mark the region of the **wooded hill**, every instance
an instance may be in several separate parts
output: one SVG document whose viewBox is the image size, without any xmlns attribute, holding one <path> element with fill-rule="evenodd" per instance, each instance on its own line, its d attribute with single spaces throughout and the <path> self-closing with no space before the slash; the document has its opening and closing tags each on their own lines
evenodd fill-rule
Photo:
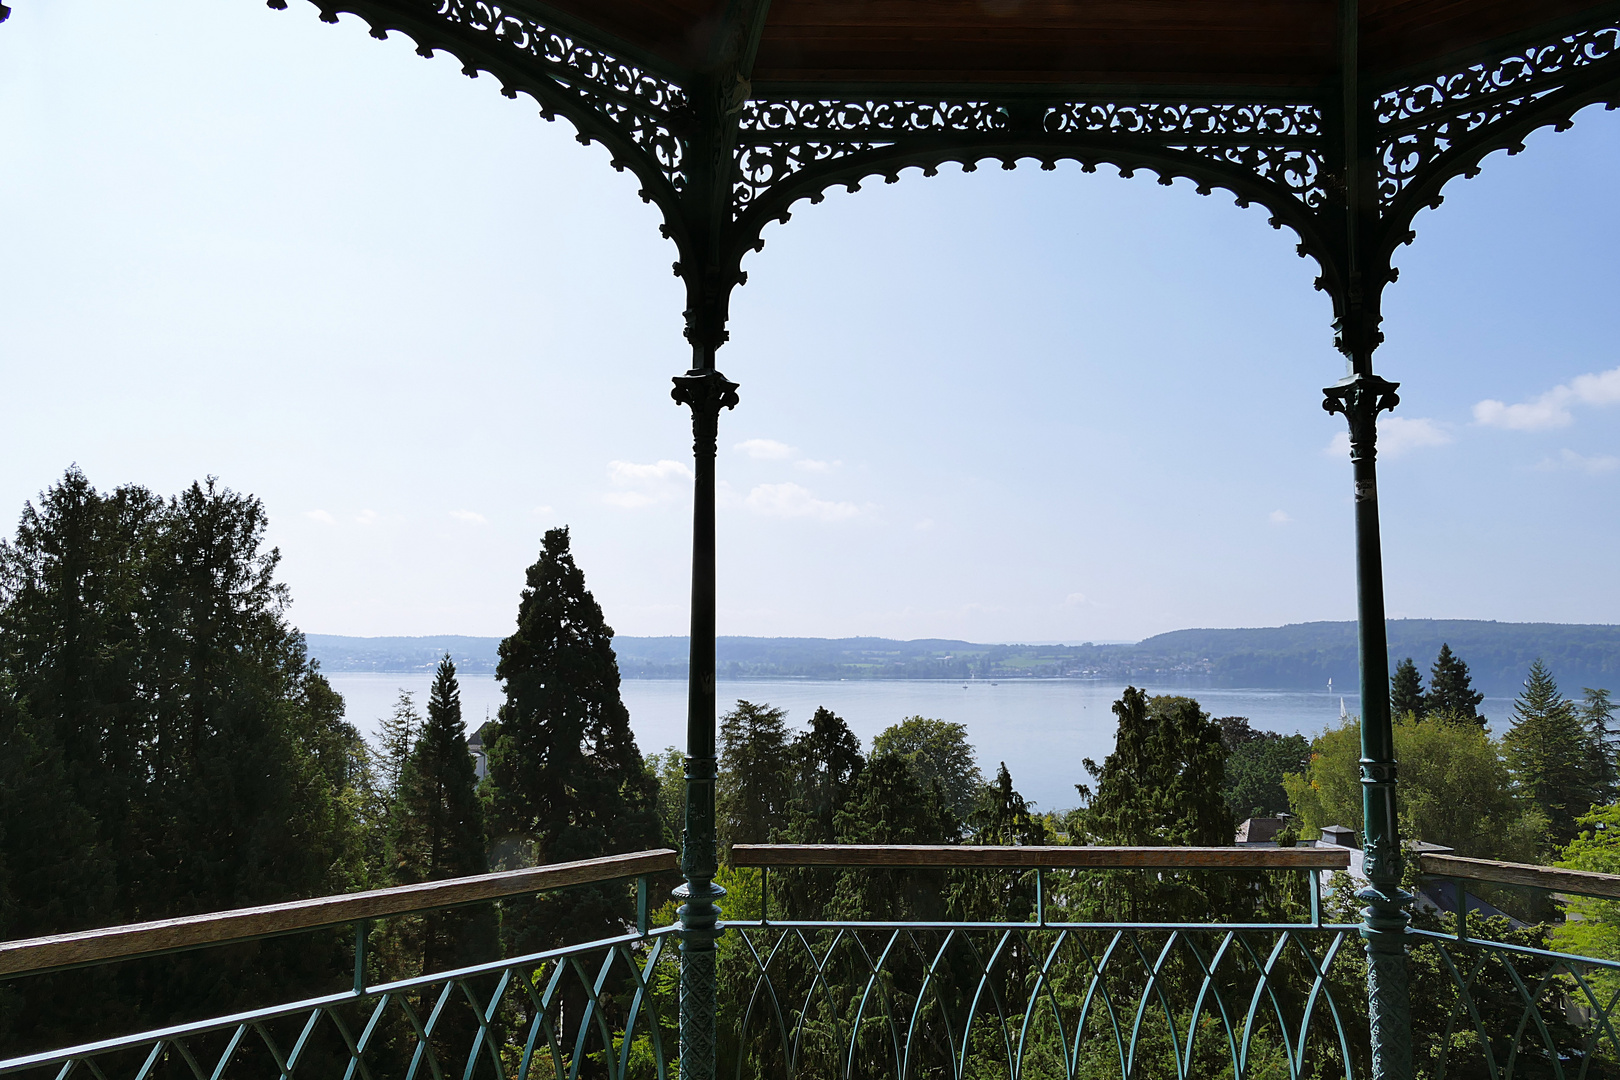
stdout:
<svg viewBox="0 0 1620 1080">
<path fill-rule="evenodd" d="M 944 639 L 920 640 L 721 637 L 716 645 L 721 678 L 900 679 L 1035 678 L 1096 678 L 1105 680 L 1285 689 L 1325 687 L 1329 678 L 1346 691 L 1354 691 L 1357 671 L 1355 623 L 1346 621 L 1303 623 L 1271 628 L 1178 630 L 1129 645 L 991 645 Z M 1532 661 L 1540 656 L 1570 693 L 1584 686 L 1620 688 L 1620 626 L 1415 619 L 1388 622 L 1391 664 L 1410 655 L 1425 673 L 1444 642 L 1469 665 L 1475 686 L 1491 696 L 1516 695 Z M 359 638 L 311 634 L 309 651 L 329 671 L 430 672 L 447 650 L 464 674 L 493 673 L 498 639 L 456 636 Z M 613 641 L 624 678 L 678 678 L 686 676 L 687 638 L 619 636 Z"/>
</svg>

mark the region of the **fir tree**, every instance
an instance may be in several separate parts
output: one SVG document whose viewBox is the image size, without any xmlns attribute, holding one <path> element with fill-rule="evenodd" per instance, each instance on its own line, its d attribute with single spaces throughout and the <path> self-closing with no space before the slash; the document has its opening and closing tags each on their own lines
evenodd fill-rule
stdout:
<svg viewBox="0 0 1620 1080">
<path fill-rule="evenodd" d="M 1562 696 L 1551 673 L 1538 658 L 1533 665 L 1514 706 L 1514 719 L 1503 740 L 1509 766 L 1519 790 L 1547 819 L 1550 844 L 1566 845 L 1578 832 L 1578 818 L 1587 813 L 1594 800 L 1596 786 L 1590 770 L 1591 755 L 1588 734 L 1573 703 Z"/>
<path fill-rule="evenodd" d="M 1615 706 L 1607 689 L 1584 688 L 1580 714 L 1588 736 L 1591 759 L 1589 769 L 1596 785 L 1594 802 L 1606 805 L 1612 803 L 1620 793 L 1617 789 L 1620 783 L 1620 731 L 1616 727 L 1614 715 Z"/>
<path fill-rule="evenodd" d="M 932 845 L 960 842 L 962 823 L 945 800 L 943 789 L 937 784 L 925 784 L 921 773 L 901 754 L 874 755 L 856 778 L 847 804 L 834 815 L 839 843 L 872 844 Z M 853 868 L 843 873 L 828 906 L 828 918 L 941 920 L 946 912 L 943 873 L 911 870 L 870 870 Z"/>
<path fill-rule="evenodd" d="M 1418 719 L 1424 718 L 1428 707 L 1419 673 L 1412 658 L 1408 657 L 1399 662 L 1391 679 L 1391 715 L 1396 718 L 1411 715 Z"/>
<path fill-rule="evenodd" d="M 393 879 L 399 885 L 488 873 L 482 807 L 477 798 L 474 765 L 468 752 L 455 666 L 447 654 L 439 663 L 428 701 L 427 720 L 402 771 L 399 790 L 390 821 Z M 422 956 L 424 971 L 443 970 L 494 957 L 494 913 L 486 906 L 427 914 L 424 921 Z"/>
<path fill-rule="evenodd" d="M 1431 670 L 1430 687 L 1425 699 L 1426 714 L 1443 714 L 1454 719 L 1467 719 L 1484 726 L 1486 720 L 1478 715 L 1477 708 L 1485 696 L 1473 690 L 1467 664 L 1453 654 L 1448 644 L 1444 643 Z"/>
<path fill-rule="evenodd" d="M 716 796 L 716 811 L 722 859 L 728 863 L 733 843 L 769 843 L 786 821 L 789 782 L 789 757 L 785 710 L 739 700 L 734 708 L 720 719 L 719 775 Z"/>
<path fill-rule="evenodd" d="M 514 633 L 500 643 L 497 675 L 505 684 L 505 702 L 499 710 L 499 729 L 490 748 L 487 789 L 493 863 L 502 868 L 585 859 L 658 847 L 662 839 L 654 781 L 647 773 L 620 696 L 620 678 L 612 644 L 612 633 L 571 554 L 567 528 L 547 530 L 539 560 L 528 569 Z M 510 905 L 502 928 L 510 953 L 523 953 L 615 935 L 635 916 L 630 886 L 619 882 L 581 887 Z"/>
</svg>

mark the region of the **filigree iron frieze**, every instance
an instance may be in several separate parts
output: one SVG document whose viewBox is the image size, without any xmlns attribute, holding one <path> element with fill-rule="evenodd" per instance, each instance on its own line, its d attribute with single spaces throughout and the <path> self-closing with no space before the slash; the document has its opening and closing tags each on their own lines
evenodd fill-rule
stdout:
<svg viewBox="0 0 1620 1080">
<path fill-rule="evenodd" d="M 1374 103 L 1375 117 L 1380 127 L 1378 193 L 1381 206 L 1386 207 L 1436 159 L 1470 138 L 1568 86 L 1574 74 L 1598 64 L 1620 64 L 1620 26 L 1609 26 L 1577 32 L 1552 43 L 1524 49 L 1492 62 L 1484 63 L 1380 95 Z"/>
<path fill-rule="evenodd" d="M 733 189 L 733 212 L 740 215 L 759 194 L 810 166 L 896 143 L 901 137 L 950 133 L 1003 131 L 1008 125 L 1007 112 L 986 102 L 857 101 L 791 100 L 746 102 L 738 118 L 737 173 Z"/>
<path fill-rule="evenodd" d="M 751 102 L 740 115 L 733 211 L 739 215 L 765 191 L 813 165 L 930 136 L 966 133 L 1029 139 L 1050 152 L 1053 140 L 1071 135 L 1095 148 L 1097 136 L 1113 136 L 1199 157 L 1225 167 L 1235 167 L 1290 191 L 1310 208 L 1325 202 L 1321 109 L 1313 105 L 1077 102 L 1021 108 L 1017 102 L 823 101 Z"/>
<path fill-rule="evenodd" d="M 671 123 L 676 114 L 689 108 L 688 96 L 680 86 L 605 51 L 545 25 L 524 14 L 484 0 L 429 0 L 441 20 L 490 38 L 504 48 L 517 51 L 562 86 L 572 90 L 582 104 L 622 130 L 632 143 L 644 151 L 677 191 L 685 187 L 684 148 Z"/>
</svg>

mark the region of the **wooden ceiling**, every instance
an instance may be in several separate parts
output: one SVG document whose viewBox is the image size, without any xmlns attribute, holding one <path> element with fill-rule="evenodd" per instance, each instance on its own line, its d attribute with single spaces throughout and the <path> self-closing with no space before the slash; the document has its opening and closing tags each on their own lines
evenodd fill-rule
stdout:
<svg viewBox="0 0 1620 1080">
<path fill-rule="evenodd" d="M 868 84 L 1041 86 L 1053 84 L 1285 88 L 1323 85 L 1335 79 L 1337 0 L 771 0 L 752 76 L 757 91 L 773 85 Z M 1361 0 L 1362 67 L 1375 74 L 1448 67 L 1468 61 L 1483 47 L 1554 35 L 1569 19 L 1617 7 L 1584 0 Z M 702 65 L 728 6 L 725 0 L 553 0 L 551 6 L 681 70 Z"/>
</svg>

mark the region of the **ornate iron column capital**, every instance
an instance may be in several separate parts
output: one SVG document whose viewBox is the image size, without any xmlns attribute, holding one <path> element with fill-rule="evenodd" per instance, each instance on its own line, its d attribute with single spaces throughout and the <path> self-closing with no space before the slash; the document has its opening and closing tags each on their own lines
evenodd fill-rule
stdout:
<svg viewBox="0 0 1620 1080">
<path fill-rule="evenodd" d="M 1399 404 L 1398 384 L 1374 375 L 1354 375 L 1324 389 L 1323 409 L 1329 413 L 1346 416 L 1349 427 L 1352 461 L 1371 460 L 1375 455 L 1377 413 L 1394 409 Z"/>
<path fill-rule="evenodd" d="M 705 371 L 693 370 L 682 376 L 673 377 L 672 397 L 677 403 L 689 406 L 692 410 L 694 437 L 694 453 L 700 457 L 713 458 L 717 451 L 718 418 L 722 409 L 733 409 L 739 402 L 737 391 L 739 385 L 728 380 L 719 372 L 713 369 Z"/>
</svg>

